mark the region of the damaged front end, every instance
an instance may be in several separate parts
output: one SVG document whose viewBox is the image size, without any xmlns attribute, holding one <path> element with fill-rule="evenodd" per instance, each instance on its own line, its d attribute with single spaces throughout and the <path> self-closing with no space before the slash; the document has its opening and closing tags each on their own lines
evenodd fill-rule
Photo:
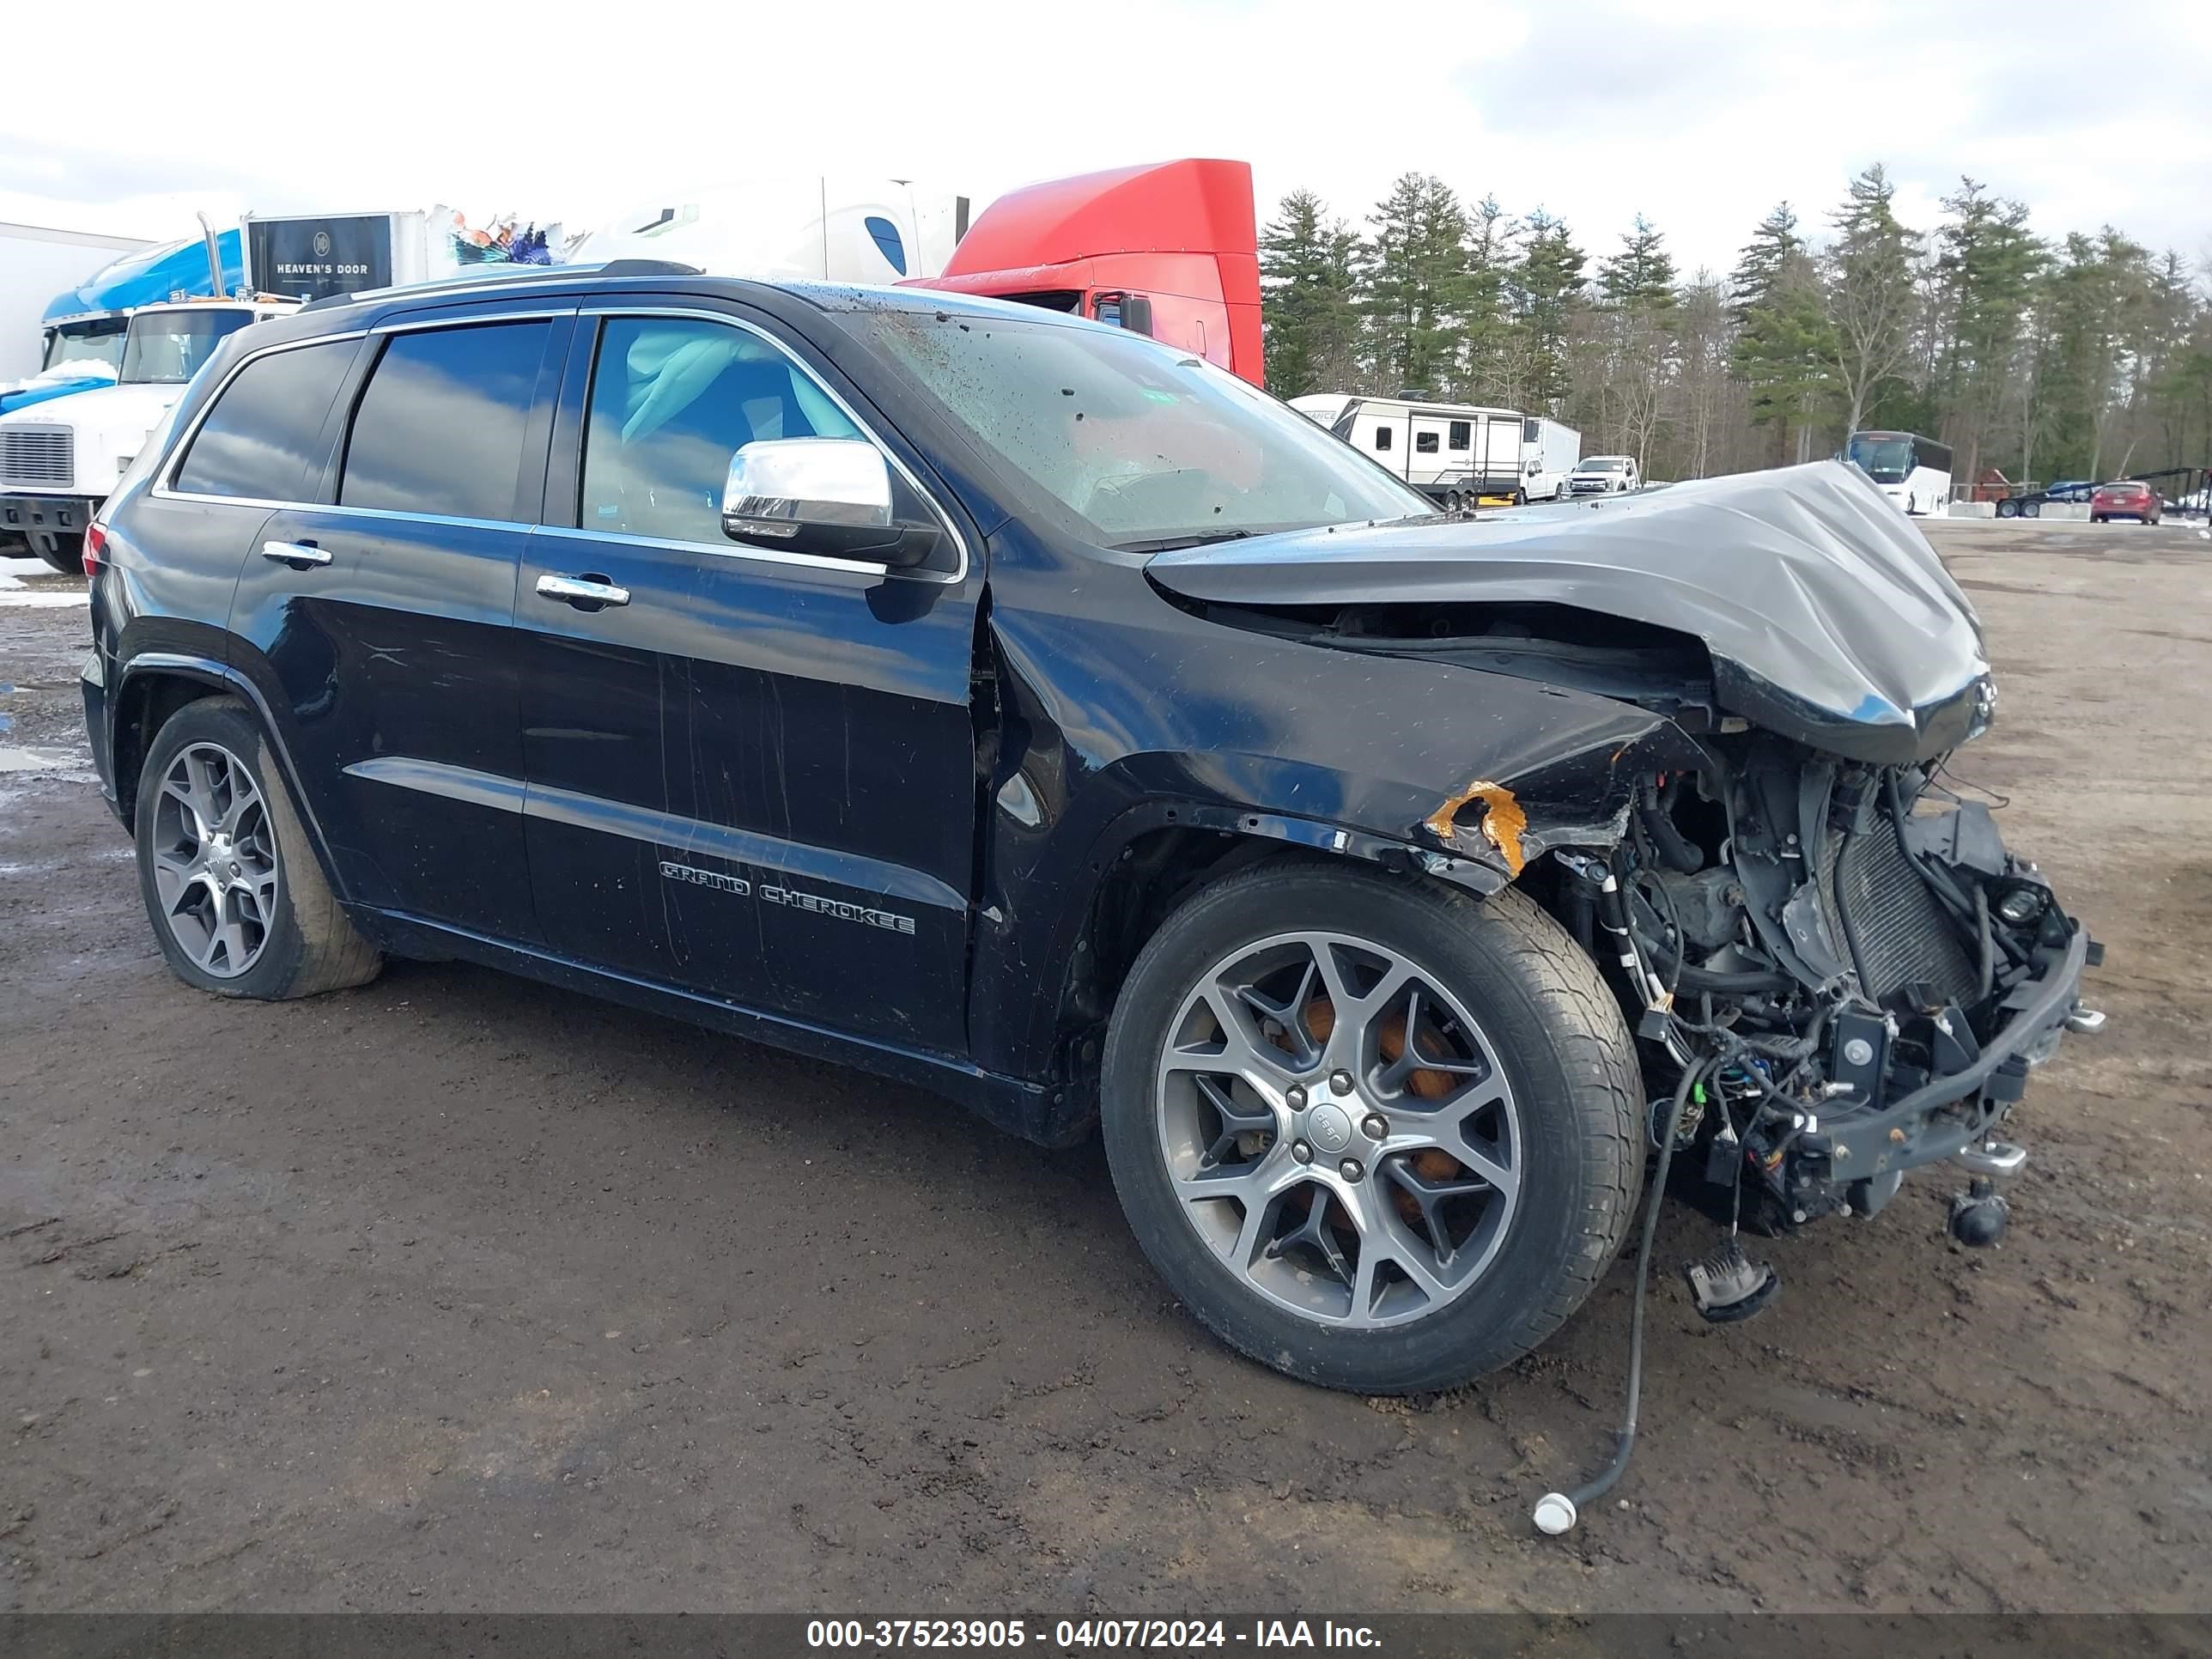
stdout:
<svg viewBox="0 0 2212 1659">
<path fill-rule="evenodd" d="M 1638 1035 L 1704 1078 L 1671 1127 L 1680 1152 L 1702 1152 L 1708 1180 L 1738 1192 L 1753 1224 L 1784 1228 L 1829 1214 L 1878 1212 L 1913 1166 L 1959 1158 L 1984 1177 L 2012 1173 L 2024 1156 L 1996 1138 L 2003 1119 L 2068 1025 L 2094 1022 L 2078 1005 L 2081 975 L 2101 953 L 2034 867 L 2007 851 L 1986 807 L 1948 789 L 1940 763 L 1884 766 L 1841 761 L 1765 733 L 1714 744 L 1709 770 L 1645 777 L 1620 842 L 1558 853 L 1555 897 L 1570 926 L 1628 991 Z M 1659 1103 L 1650 1125 L 1655 1145 L 1669 1132 L 1670 1102 Z"/>
<path fill-rule="evenodd" d="M 1958 1158 L 1976 1173 L 1973 1201 L 1996 1204 L 1954 1223 L 1966 1243 L 1988 1242 L 2003 1216 L 1985 1184 L 2022 1160 L 1996 1133 L 2064 1030 L 2100 1022 L 2079 1004 L 2080 977 L 2100 953 L 2034 866 L 2008 851 L 1985 805 L 1954 793 L 1944 763 L 1990 723 L 1995 700 L 1976 617 L 1922 536 L 1849 468 L 1825 465 L 1701 483 L 1571 513 L 1540 509 L 1439 530 L 1376 529 L 1166 555 L 1151 568 L 1157 584 L 1217 621 L 1344 651 L 1441 662 L 1632 708 L 1650 721 L 1618 742 L 1564 748 L 1551 763 L 1459 781 L 1413 830 L 1464 881 L 1470 868 L 1533 890 L 1615 979 L 1655 1088 L 1688 1085 L 1653 1106 L 1652 1141 L 1696 1160 L 1752 1223 L 1788 1228 L 1827 1214 L 1878 1212 L 1913 1166 Z"/>
</svg>

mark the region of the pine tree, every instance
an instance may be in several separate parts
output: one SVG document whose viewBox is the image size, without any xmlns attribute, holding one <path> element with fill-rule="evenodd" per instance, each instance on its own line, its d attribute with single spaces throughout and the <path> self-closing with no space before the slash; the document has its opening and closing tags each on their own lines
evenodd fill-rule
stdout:
<svg viewBox="0 0 2212 1659">
<path fill-rule="evenodd" d="M 1494 197 L 1486 197 L 1468 216 L 1466 276 L 1462 293 L 1459 334 L 1463 343 L 1459 356 L 1456 390 L 1473 402 L 1511 406 L 1510 337 L 1513 326 L 1507 286 L 1514 260 L 1516 227 Z"/>
<path fill-rule="evenodd" d="M 1601 262 L 1599 278 L 1600 292 L 1613 304 L 1633 309 L 1665 310 L 1674 303 L 1675 268 L 1664 246 L 1664 237 L 1640 212 L 1634 219 L 1632 230 L 1621 237 L 1621 251 Z"/>
<path fill-rule="evenodd" d="M 1467 274 L 1467 218 L 1453 191 L 1438 179 L 1409 173 L 1401 176 L 1369 219 L 1375 233 L 1362 251 L 1359 266 L 1374 376 L 1389 389 L 1414 388 L 1440 394 L 1455 362 L 1453 324 L 1465 298 Z"/>
<path fill-rule="evenodd" d="M 1834 217 L 1838 235 L 1826 261 L 1826 307 L 1832 337 L 1832 359 L 1846 408 L 1846 431 L 1856 431 L 1881 386 L 1904 365 L 1911 349 L 1920 301 L 1917 281 L 1922 239 L 1897 221 L 1893 208 L 1895 187 L 1878 162 L 1851 179 L 1845 201 Z"/>
<path fill-rule="evenodd" d="M 1666 388 L 1673 340 L 1671 313 L 1675 305 L 1674 263 L 1663 246 L 1664 237 L 1639 213 L 1631 231 L 1622 236 L 1620 251 L 1601 262 L 1597 285 L 1601 300 L 1591 342 L 1601 428 L 1618 434 L 1618 448 L 1637 457 L 1639 470 L 1648 467 L 1650 450 L 1665 412 Z"/>
<path fill-rule="evenodd" d="M 1790 459 L 1790 434 L 1822 419 L 1834 401 L 1831 335 L 1816 270 L 1792 210 L 1785 202 L 1771 211 L 1744 250 L 1730 283 L 1730 299 L 1738 333 L 1732 356 L 1734 370 L 1747 388 L 1750 424 L 1775 428 L 1774 459 Z"/>
<path fill-rule="evenodd" d="M 1531 410 L 1555 412 L 1570 390 L 1568 350 L 1570 328 L 1587 283 L 1583 271 L 1587 256 L 1573 243 L 1568 226 L 1539 210 L 1526 218 L 1522 253 L 1507 281 L 1515 314 L 1516 342 L 1524 366 L 1525 405 Z"/>
<path fill-rule="evenodd" d="M 2027 227 L 2027 210 L 2021 203 L 1992 198 L 1980 182 L 1962 176 L 1959 190 L 1942 202 L 1949 217 L 1936 233 L 1936 289 L 1942 323 L 1935 365 L 1944 433 L 1960 451 L 1959 477 L 1971 482 L 1979 477 L 1984 445 L 2014 376 L 2033 283 L 2048 256 Z"/>
<path fill-rule="evenodd" d="M 1340 221 L 1331 221 L 1319 196 L 1300 189 L 1284 197 L 1275 220 L 1265 228 L 1260 240 L 1260 265 L 1263 286 L 1267 386 L 1276 395 L 1286 398 L 1313 392 L 1347 390 L 1356 367 L 1353 356 L 1358 331 L 1352 263 L 1358 240 Z"/>
</svg>

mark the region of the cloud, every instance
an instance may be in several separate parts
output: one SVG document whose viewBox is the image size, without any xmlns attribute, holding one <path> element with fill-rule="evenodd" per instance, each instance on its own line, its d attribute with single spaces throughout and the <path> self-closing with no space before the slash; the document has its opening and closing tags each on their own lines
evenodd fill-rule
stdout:
<svg viewBox="0 0 2212 1659">
<path fill-rule="evenodd" d="M 166 238 L 191 233 L 191 210 L 355 210 L 454 204 L 477 218 L 507 210 L 580 228 L 682 182 L 804 169 L 908 177 L 985 199 L 1026 180 L 1179 155 L 1241 155 L 1254 163 L 1263 216 L 1287 189 L 1311 187 L 1356 225 L 1402 171 L 1436 172 L 1472 200 L 1491 192 L 1516 215 L 1543 205 L 1601 254 L 1640 210 L 1661 227 L 1682 266 L 1726 269 L 1759 216 L 1785 198 L 1817 227 L 1859 167 L 1887 160 L 1908 213 L 1927 225 L 1962 171 L 2028 202 L 2045 235 L 2112 221 L 2142 240 L 2196 250 L 2212 234 L 2212 123 L 2204 117 L 2212 9 L 2199 0 L 2123 0 L 2085 21 L 2076 0 L 1469 0 L 1419 28 L 1332 0 L 1126 0 L 1105 15 L 984 0 L 951 12 L 865 0 L 825 8 L 731 8 L 717 0 L 666 0 L 577 56 L 572 33 L 516 28 L 512 10 L 442 0 L 381 0 L 372 17 L 324 7 L 295 9 L 278 28 L 240 27 L 190 77 L 161 54 L 118 50 L 102 58 L 96 148 L 82 94 L 55 78 L 18 77 L 0 114 L 0 213 Z M 110 0 L 106 38 L 174 30 L 173 6 Z M 2107 46 L 2154 66 L 2124 85 L 2088 72 Z"/>
</svg>

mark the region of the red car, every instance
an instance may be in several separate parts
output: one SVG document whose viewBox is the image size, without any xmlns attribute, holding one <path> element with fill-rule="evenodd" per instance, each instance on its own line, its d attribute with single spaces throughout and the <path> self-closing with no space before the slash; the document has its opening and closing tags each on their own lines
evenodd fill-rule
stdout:
<svg viewBox="0 0 2212 1659">
<path fill-rule="evenodd" d="M 2102 523 L 2115 518 L 2132 518 L 2148 525 L 2159 523 L 2162 502 L 2160 496 L 2151 486 L 2142 483 L 2124 481 L 2100 484 L 2093 491 L 2090 501 L 2091 522 Z"/>
</svg>

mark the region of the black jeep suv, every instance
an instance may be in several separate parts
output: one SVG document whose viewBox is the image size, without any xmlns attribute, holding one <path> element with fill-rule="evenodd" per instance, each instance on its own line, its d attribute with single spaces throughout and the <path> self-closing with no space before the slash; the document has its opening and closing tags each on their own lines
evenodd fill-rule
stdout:
<svg viewBox="0 0 2212 1659">
<path fill-rule="evenodd" d="M 2077 1006 L 2088 938 L 1941 770 L 1992 708 L 1978 621 L 1924 540 L 1857 474 L 1834 464 L 1457 522 L 1303 417 L 1188 352 L 1060 314 L 927 293 L 759 284 L 635 265 L 377 292 L 250 328 L 225 343 L 108 504 L 88 543 L 96 646 L 83 676 L 88 729 L 164 953 L 189 985 L 231 996 L 293 998 L 365 981 L 386 954 L 481 961 L 923 1085 L 1053 1145 L 1103 1128 L 1115 1181 L 1140 1244 L 1196 1315 L 1242 1350 L 1306 1379 L 1374 1391 L 1453 1383 L 1524 1352 L 1567 1319 L 1618 1251 L 1656 1144 L 1767 1225 L 1881 1209 L 1909 1166 L 1950 1158 L 2002 1173 L 2021 1155 L 1991 1135 Z"/>
</svg>

